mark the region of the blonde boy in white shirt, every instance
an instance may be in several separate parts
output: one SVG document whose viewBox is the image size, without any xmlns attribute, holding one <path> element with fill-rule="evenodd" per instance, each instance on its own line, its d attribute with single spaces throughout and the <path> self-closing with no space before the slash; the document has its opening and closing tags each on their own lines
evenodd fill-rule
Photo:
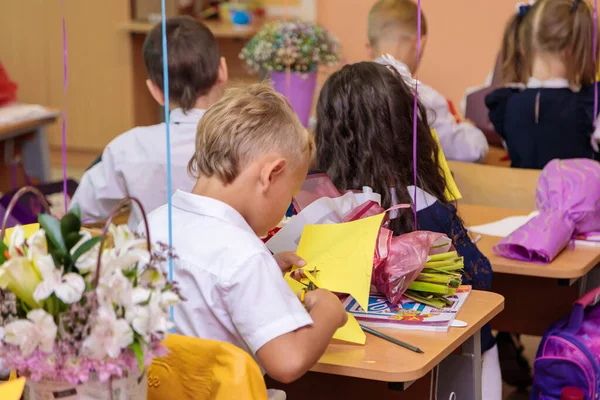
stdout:
<svg viewBox="0 0 600 400">
<path fill-rule="evenodd" d="M 388 55 L 396 60 L 395 65 L 409 86 L 414 87 L 414 81 L 412 75 L 417 69 L 417 34 L 418 24 L 417 5 L 411 0 L 379 0 L 371 9 L 368 18 L 368 35 L 369 41 L 368 48 L 371 58 L 380 63 L 389 64 L 389 60 L 385 60 L 384 56 Z M 431 87 L 419 82 L 418 90 L 420 99 L 428 112 L 428 121 L 432 129 L 435 129 L 444 153 L 448 159 L 469 162 L 475 162 L 483 160 L 487 154 L 489 146 L 483 132 L 469 122 L 457 123 L 449 108 L 446 98 Z M 427 39 L 427 25 L 424 14 L 421 13 L 421 55 L 423 54 Z"/>
<path fill-rule="evenodd" d="M 197 124 L 207 108 L 221 97 L 228 77 L 225 60 L 220 54 L 216 39 L 208 28 L 198 21 L 188 17 L 175 17 L 167 20 L 166 27 L 169 55 L 169 90 L 171 109 L 171 156 L 173 189 L 191 190 L 195 182 L 187 174 L 186 165 L 194 151 L 194 143 Z M 73 198 L 72 205 L 78 204 L 84 220 L 96 222 L 106 219 L 114 206 L 124 197 L 131 196 L 138 198 L 149 212 L 165 203 L 168 197 L 166 181 L 166 126 L 162 123 L 154 126 L 137 127 L 117 137 L 105 148 L 100 161 L 85 173 Z M 145 63 L 149 78 L 146 82 L 149 91 L 158 104 L 164 106 L 163 81 L 162 28 L 158 23 L 146 38 L 143 49 Z M 140 210 L 134 207 L 129 220 L 130 228 L 135 229 L 141 220 Z"/>
<path fill-rule="evenodd" d="M 278 254 L 274 258 L 259 238 L 281 221 L 295 193 L 299 191 L 307 173 L 314 146 L 311 138 L 284 97 L 266 85 L 253 85 L 243 89 L 233 89 L 207 111 L 198 126 L 195 153 L 189 163 L 189 172 L 198 178 L 191 194 L 178 190 L 172 197 L 173 245 L 179 258 L 174 261 L 174 279 L 180 283 L 182 293 L 188 300 L 175 308 L 174 319 L 176 330 L 180 334 L 229 342 L 250 353 L 269 376 L 281 382 L 287 383 L 298 379 L 316 363 L 324 352 L 336 329 L 345 324 L 346 316 L 343 306 L 335 295 L 328 291 L 320 289 L 306 293 L 304 307 L 284 280 L 282 274 L 291 267 L 291 262 L 302 265 L 303 261 L 291 254 Z M 152 239 L 167 242 L 168 206 L 162 206 L 148 216 Z"/>
</svg>

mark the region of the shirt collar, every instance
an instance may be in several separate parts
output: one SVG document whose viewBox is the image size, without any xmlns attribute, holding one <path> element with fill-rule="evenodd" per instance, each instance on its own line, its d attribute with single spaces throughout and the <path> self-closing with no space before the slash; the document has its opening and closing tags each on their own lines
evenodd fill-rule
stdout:
<svg viewBox="0 0 600 400">
<path fill-rule="evenodd" d="M 193 124 L 197 125 L 202 117 L 206 110 L 193 108 L 185 112 L 180 108 L 171 110 L 170 117 L 172 123 L 181 124 L 181 123 L 188 124 Z"/>
<path fill-rule="evenodd" d="M 533 77 L 530 77 L 527 83 L 527 88 L 571 88 L 568 80 L 564 78 L 554 78 L 545 80 L 541 80 Z"/>
<path fill-rule="evenodd" d="M 384 54 L 374 60 L 374 62 L 385 65 L 389 65 L 394 67 L 401 75 L 406 75 L 412 78 L 412 73 L 406 64 L 396 59 L 389 54 Z"/>
<path fill-rule="evenodd" d="M 238 211 L 225 203 L 215 199 L 186 192 L 178 189 L 172 197 L 172 205 L 174 207 L 193 214 L 215 218 L 244 230 L 255 233 Z"/>
</svg>

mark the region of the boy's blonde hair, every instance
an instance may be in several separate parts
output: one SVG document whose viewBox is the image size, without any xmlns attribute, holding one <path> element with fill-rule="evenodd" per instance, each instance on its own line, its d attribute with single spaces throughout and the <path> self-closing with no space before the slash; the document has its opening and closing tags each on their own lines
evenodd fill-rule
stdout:
<svg viewBox="0 0 600 400">
<path fill-rule="evenodd" d="M 188 164 L 188 173 L 197 178 L 202 175 L 209 177 L 216 176 L 226 184 L 234 181 L 246 165 L 257 157 L 271 151 L 280 153 L 285 156 L 294 168 L 301 164 L 306 158 L 310 159 L 314 150 L 313 140 L 301 123 L 293 109 L 284 97 L 265 84 L 256 84 L 243 88 L 229 89 L 221 99 L 207 110 L 201 119 L 197 130 L 195 152 Z"/>
<path fill-rule="evenodd" d="M 368 20 L 368 38 L 371 46 L 377 47 L 379 41 L 384 40 L 397 40 L 400 34 L 411 35 L 416 35 L 418 27 L 418 13 L 417 4 L 411 0 L 379 0 L 374 4 L 369 13 Z M 427 35 L 427 25 L 424 13 L 422 11 L 421 16 L 421 35 Z"/>
</svg>

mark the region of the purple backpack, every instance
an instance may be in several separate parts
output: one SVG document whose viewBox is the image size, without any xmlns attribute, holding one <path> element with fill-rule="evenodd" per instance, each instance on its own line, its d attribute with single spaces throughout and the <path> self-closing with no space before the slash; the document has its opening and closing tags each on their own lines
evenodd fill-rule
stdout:
<svg viewBox="0 0 600 400">
<path fill-rule="evenodd" d="M 562 319 L 551 326 L 544 336 L 540 344 L 534 365 L 534 381 L 531 393 L 531 400 L 559 400 L 563 387 L 576 386 L 585 392 L 585 400 L 596 400 L 600 392 L 600 305 L 596 303 L 600 300 L 600 288 L 596 288 L 576 301 L 569 316 Z"/>
</svg>

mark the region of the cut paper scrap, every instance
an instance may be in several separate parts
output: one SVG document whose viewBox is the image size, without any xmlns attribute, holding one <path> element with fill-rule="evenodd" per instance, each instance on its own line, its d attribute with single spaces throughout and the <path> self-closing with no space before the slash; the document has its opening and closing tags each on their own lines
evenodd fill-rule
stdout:
<svg viewBox="0 0 600 400">
<path fill-rule="evenodd" d="M 0 384 L 0 399 L 5 400 L 19 400 L 23 394 L 25 383 L 25 379 L 24 377 L 16 379 L 7 381 L 7 382 Z"/>
<path fill-rule="evenodd" d="M 40 225 L 38 223 L 34 223 L 34 224 L 23 225 L 22 227 L 24 231 L 24 235 L 26 239 L 30 237 L 36 232 L 40 229 Z M 9 243 L 10 237 L 14 229 L 15 228 L 8 228 L 5 232 L 4 240 L 4 244 L 9 245 Z"/>
<path fill-rule="evenodd" d="M 315 277 L 317 287 L 326 289 L 333 292 L 349 294 L 361 305 L 367 306 L 369 294 L 375 247 L 384 214 L 380 214 L 372 217 L 360 219 L 349 223 L 314 225 L 305 225 L 296 253 L 306 261 L 305 271 L 318 270 Z"/>
<path fill-rule="evenodd" d="M 351 314 L 347 313 L 348 319 L 345 325 L 337 330 L 333 336 L 333 339 L 363 345 L 366 343 L 366 336 L 356 320 Z M 284 276 L 286 281 L 294 293 L 297 293 L 306 287 L 302 283 L 292 278 L 289 273 Z M 306 278 L 303 283 L 311 279 L 310 278 Z"/>
<path fill-rule="evenodd" d="M 540 214 L 537 210 L 528 215 L 520 216 L 513 216 L 505 218 L 504 219 L 486 224 L 476 226 L 468 227 L 468 230 L 472 232 L 484 235 L 499 237 L 506 237 L 519 228 L 538 215 Z"/>
<path fill-rule="evenodd" d="M 444 154 L 435 129 L 432 129 L 431 132 L 433 137 L 437 144 L 439 149 L 438 156 L 438 161 L 440 165 L 443 170 L 446 182 L 446 196 L 448 200 L 453 201 L 460 200 L 462 196 L 457 186 L 448 164 L 446 158 Z"/>
</svg>

